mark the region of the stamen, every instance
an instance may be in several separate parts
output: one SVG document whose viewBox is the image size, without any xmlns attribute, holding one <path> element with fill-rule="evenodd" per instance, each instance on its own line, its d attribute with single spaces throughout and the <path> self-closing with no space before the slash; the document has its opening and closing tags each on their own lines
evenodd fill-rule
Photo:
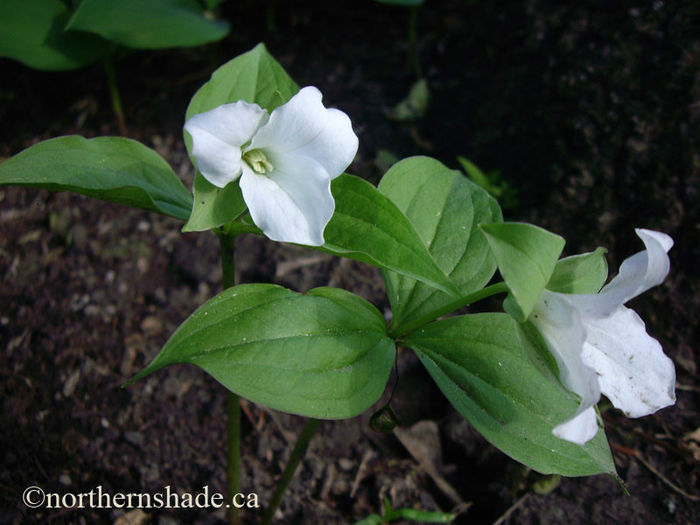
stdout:
<svg viewBox="0 0 700 525">
<path fill-rule="evenodd" d="M 261 149 L 255 149 L 247 152 L 243 155 L 243 159 L 251 168 L 255 173 L 264 174 L 273 170 L 274 168 Z"/>
</svg>

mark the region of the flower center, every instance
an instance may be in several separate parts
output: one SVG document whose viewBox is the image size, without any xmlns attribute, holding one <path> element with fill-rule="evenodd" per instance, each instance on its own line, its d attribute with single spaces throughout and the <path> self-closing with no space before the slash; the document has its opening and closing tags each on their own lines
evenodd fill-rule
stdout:
<svg viewBox="0 0 700 525">
<path fill-rule="evenodd" d="M 254 149 L 245 153 L 242 157 L 244 161 L 248 164 L 255 173 L 264 174 L 273 170 L 274 168 L 261 149 Z"/>
</svg>

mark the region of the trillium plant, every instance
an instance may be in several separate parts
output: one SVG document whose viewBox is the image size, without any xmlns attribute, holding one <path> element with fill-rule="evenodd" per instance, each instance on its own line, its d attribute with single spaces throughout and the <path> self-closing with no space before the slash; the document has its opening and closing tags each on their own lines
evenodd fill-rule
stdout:
<svg viewBox="0 0 700 525">
<path fill-rule="evenodd" d="M 359 147 L 348 114 L 325 106 L 318 88 L 298 87 L 261 44 L 220 67 L 192 98 L 184 122 L 184 140 L 196 170 L 192 192 L 186 189 L 163 158 L 139 142 L 119 137 L 60 137 L 39 143 L 0 164 L 0 184 L 67 190 L 168 215 L 184 222 L 183 231 L 214 231 L 222 247 L 223 291 L 202 305 L 184 321 L 144 370 L 127 381 L 128 385 L 173 363 L 191 363 L 203 369 L 229 390 L 229 491 L 239 492 L 238 395 L 269 408 L 309 417 L 263 520 L 269 522 L 319 420 L 350 418 L 369 410 L 384 393 L 399 346 L 415 353 L 451 404 L 494 446 L 537 472 L 576 476 L 616 473 L 597 406 L 601 393 L 630 417 L 644 416 L 674 403 L 674 367 L 638 316 L 624 303 L 662 282 L 669 271 L 670 236 L 641 228 L 636 232 L 646 248 L 623 262 L 617 276 L 609 281 L 604 249 L 560 259 L 565 239 L 531 224 L 504 221 L 497 201 L 484 189 L 430 157 L 411 157 L 392 165 L 376 186 L 346 172 Z M 350 290 L 324 287 L 300 293 L 269 283 L 235 284 L 233 250 L 236 237 L 244 232 L 371 264 L 381 269 L 391 310 L 387 315 Z M 463 308 L 495 294 L 504 294 L 504 312 L 464 313 Z"/>
</svg>

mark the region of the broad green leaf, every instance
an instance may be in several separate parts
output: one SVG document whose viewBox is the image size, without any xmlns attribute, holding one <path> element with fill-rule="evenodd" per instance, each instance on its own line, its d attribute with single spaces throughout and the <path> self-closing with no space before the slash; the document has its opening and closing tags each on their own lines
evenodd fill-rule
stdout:
<svg viewBox="0 0 700 525">
<path fill-rule="evenodd" d="M 271 112 L 276 107 L 288 101 L 299 89 L 280 65 L 267 51 L 264 44 L 258 44 L 254 49 L 231 60 L 216 70 L 209 81 L 197 91 L 190 102 L 186 114 L 186 119 L 224 104 L 243 100 L 250 103 L 255 103 Z M 194 206 L 191 219 L 184 227 L 183 231 L 201 231 L 216 228 L 235 219 L 245 210 L 245 204 L 242 200 L 238 182 L 234 181 L 221 190 L 210 183 L 197 170 L 194 186 Z M 196 166 L 196 161 L 191 153 L 192 141 L 188 133 L 184 132 L 186 145 L 192 161 Z"/>
<path fill-rule="evenodd" d="M 552 291 L 569 294 L 597 294 L 605 282 L 608 274 L 607 262 L 604 255 L 607 251 L 603 248 L 598 248 L 593 252 L 567 257 L 558 261 L 548 282 L 546 288 Z"/>
<path fill-rule="evenodd" d="M 371 184 L 355 176 L 344 174 L 332 181 L 332 191 L 336 206 L 335 212 L 324 232 L 325 244 L 318 249 L 337 255 L 361 261 L 417 279 L 441 290 L 455 298 L 460 294 L 458 290 L 436 263 L 413 226 L 397 206 L 387 197 Z"/>
<path fill-rule="evenodd" d="M 195 0 L 82 0 L 65 29 L 78 30 L 98 34 L 108 40 L 124 46 L 139 49 L 158 49 L 180 47 L 192 47 L 219 40 L 228 34 L 228 22 L 211 20 L 205 16 L 200 4 Z"/>
<path fill-rule="evenodd" d="M 521 322 L 526 320 L 548 282 L 565 243 L 563 238 L 536 226 L 524 223 L 481 224 L 481 229 L 485 233 L 497 262 L 499 270 L 510 290 L 505 306 L 508 312 Z"/>
<path fill-rule="evenodd" d="M 379 185 L 379 190 L 392 200 L 407 217 L 439 267 L 451 280 L 463 296 L 480 289 L 489 281 L 496 269 L 496 263 L 485 236 L 478 228 L 478 224 L 502 221 L 501 211 L 496 201 L 484 190 L 468 180 L 457 171 L 451 170 L 436 160 L 425 157 L 415 157 L 403 160 L 392 167 L 384 176 Z M 408 277 L 385 271 L 384 275 L 393 314 L 392 325 L 400 327 L 402 323 L 427 315 L 454 301 L 453 297 Z"/>
<path fill-rule="evenodd" d="M 77 31 L 64 31 L 64 26 L 70 16 L 70 12 L 61 0 L 1 0 L 0 5 L 0 55 L 17 60 L 32 68 L 50 71 L 70 70 L 85 66 L 95 61 L 108 52 L 109 44 L 97 36 Z"/>
<path fill-rule="evenodd" d="M 578 407 L 579 399 L 562 386 L 555 374 L 556 366 L 541 339 L 530 326 L 520 324 L 506 314 L 490 313 L 452 317 L 434 322 L 410 334 L 402 344 L 412 347 L 447 398 L 487 440 L 511 457 L 537 471 L 545 474 L 556 473 L 568 476 L 579 476 L 603 473 L 615 474 L 615 468 L 603 429 L 583 447 L 558 438 L 552 434 L 553 428 L 573 415 Z"/>
<path fill-rule="evenodd" d="M 183 220 L 189 217 L 192 206 L 192 197 L 165 160 L 153 150 L 134 140 L 118 137 L 103 137 L 88 139 L 78 136 L 65 136 L 41 142 L 0 163 L 0 185 L 14 185 L 39 188 L 55 191 L 71 191 L 88 196 L 161 213 Z"/>
<path fill-rule="evenodd" d="M 302 295 L 272 284 L 248 284 L 229 288 L 200 307 L 179 327 L 152 363 L 127 384 L 172 363 L 190 363 L 199 366 L 232 391 L 252 401 L 277 410 L 323 419 L 347 418 L 360 414 L 379 398 L 383 392 L 393 364 L 395 348 L 392 340 L 387 337 L 385 322 L 379 311 L 360 297 L 340 289 L 319 288 Z"/>
</svg>

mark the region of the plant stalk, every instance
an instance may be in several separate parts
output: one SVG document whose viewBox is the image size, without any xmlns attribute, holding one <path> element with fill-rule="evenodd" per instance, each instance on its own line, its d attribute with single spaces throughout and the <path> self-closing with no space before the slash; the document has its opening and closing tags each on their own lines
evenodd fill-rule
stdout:
<svg viewBox="0 0 700 525">
<path fill-rule="evenodd" d="M 241 468 L 240 437 L 240 400 L 238 395 L 229 391 L 227 399 L 227 481 L 228 503 L 232 502 L 235 495 L 240 492 L 240 472 Z M 218 233 L 221 250 L 222 286 L 224 290 L 236 284 L 234 255 L 235 243 L 235 235 L 222 231 Z M 228 521 L 230 525 L 240 525 L 239 509 L 233 504 L 228 509 Z"/>
<path fill-rule="evenodd" d="M 119 133 L 123 136 L 127 136 L 127 130 L 122 105 L 120 92 L 118 86 L 114 69 L 110 56 L 107 55 L 102 62 L 107 78 L 113 110 L 116 116 Z"/>
<path fill-rule="evenodd" d="M 292 480 L 299 464 L 301 460 L 304 456 L 311 440 L 318 428 L 320 421 L 317 419 L 309 418 L 301 432 L 292 451 L 288 462 L 280 478 L 271 500 L 266 509 L 261 521 L 261 525 L 270 525 L 275 513 L 281 502 L 285 492 Z"/>
<path fill-rule="evenodd" d="M 410 6 L 408 29 L 408 40 L 407 63 L 408 69 L 413 71 L 418 79 L 422 78 L 422 74 L 417 54 L 417 47 L 416 42 L 417 34 L 418 18 L 420 5 Z"/>
</svg>

